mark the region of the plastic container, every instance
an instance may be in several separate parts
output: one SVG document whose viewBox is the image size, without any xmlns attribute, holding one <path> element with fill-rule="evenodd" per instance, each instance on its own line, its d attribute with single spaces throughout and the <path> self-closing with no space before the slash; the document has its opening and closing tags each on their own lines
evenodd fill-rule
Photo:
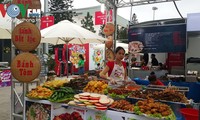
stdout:
<svg viewBox="0 0 200 120">
<path fill-rule="evenodd" d="M 199 120 L 199 110 L 191 108 L 183 108 L 179 110 L 181 111 L 179 112 L 181 112 L 185 119 L 186 120 Z"/>
</svg>

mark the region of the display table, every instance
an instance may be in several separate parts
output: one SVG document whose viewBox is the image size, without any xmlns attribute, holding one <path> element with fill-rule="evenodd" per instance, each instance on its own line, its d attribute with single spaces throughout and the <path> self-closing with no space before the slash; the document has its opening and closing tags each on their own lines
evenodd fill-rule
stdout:
<svg viewBox="0 0 200 120">
<path fill-rule="evenodd" d="M 89 109 L 82 107 L 68 106 L 67 104 L 55 103 L 50 102 L 46 100 L 35 100 L 27 98 L 25 98 L 25 112 L 24 116 L 25 120 L 29 119 L 33 117 L 38 118 L 44 120 L 54 120 L 56 116 L 63 115 L 71 115 L 71 116 L 75 114 L 77 115 L 75 116 L 81 116 L 82 120 L 135 120 L 133 119 L 142 120 L 156 120 L 152 118 L 147 118 L 146 116 L 142 116 L 131 113 L 120 112 L 111 110 L 101 111 L 93 109 Z M 36 112 L 38 113 L 35 113 Z"/>
<path fill-rule="evenodd" d="M 176 82 L 169 81 L 165 82 L 162 82 L 166 85 L 170 84 L 168 83 L 171 82 L 171 85 L 176 86 L 177 86 L 189 87 L 189 91 L 190 92 L 186 93 L 186 97 L 189 99 L 193 99 L 195 103 L 200 103 L 200 97 L 199 93 L 200 89 L 200 82 Z M 147 80 L 133 79 L 136 83 L 136 84 L 141 85 L 149 85 L 149 81 Z"/>
<path fill-rule="evenodd" d="M 128 74 L 131 79 L 138 77 L 138 78 L 145 79 L 147 75 L 148 77 L 152 71 L 154 71 L 156 76 L 159 78 L 159 77 L 163 76 L 167 73 L 169 72 L 166 70 L 148 70 L 134 69 L 130 68 L 128 71 Z"/>
</svg>

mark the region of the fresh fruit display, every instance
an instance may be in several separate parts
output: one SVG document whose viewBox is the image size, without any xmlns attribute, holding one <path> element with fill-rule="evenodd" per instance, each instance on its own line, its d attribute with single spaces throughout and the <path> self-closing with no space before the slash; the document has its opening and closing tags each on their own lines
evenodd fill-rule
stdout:
<svg viewBox="0 0 200 120">
<path fill-rule="evenodd" d="M 28 92 L 27 97 L 35 99 L 48 99 L 53 93 L 53 91 L 47 88 L 41 86 L 37 86 L 36 88 L 31 90 L 31 91 Z"/>
<path fill-rule="evenodd" d="M 124 111 L 134 111 L 134 105 L 129 102 L 125 100 L 116 100 L 118 101 L 114 101 L 110 107 L 110 108 Z"/>
<path fill-rule="evenodd" d="M 86 86 L 87 85 L 89 81 L 84 79 L 79 78 L 75 79 L 71 79 L 70 82 L 67 83 L 63 86 L 70 87 L 75 90 L 83 90 L 84 86 L 85 88 Z"/>
<path fill-rule="evenodd" d="M 86 92 L 84 93 L 77 94 L 74 96 L 74 100 L 69 102 L 68 104 L 71 105 L 86 107 L 88 108 L 100 110 L 107 110 L 107 106 L 108 106 L 114 102 L 114 100 L 110 98 L 109 98 L 105 95 L 98 94 L 94 93 L 88 93 Z"/>
<path fill-rule="evenodd" d="M 147 99 L 145 100 L 141 101 L 143 100 L 141 100 L 137 102 L 135 108 L 134 106 L 134 111 L 135 113 L 140 115 L 141 114 L 146 114 L 147 116 L 159 118 L 170 118 L 168 117 L 172 118 L 172 117 L 174 118 L 175 117 L 171 109 L 168 105 L 158 102 L 156 102 L 152 99 Z"/>
<path fill-rule="evenodd" d="M 83 120 L 83 119 L 79 113 L 78 112 L 74 112 L 70 114 L 68 113 L 64 113 L 58 116 L 55 116 L 53 120 Z"/>
<path fill-rule="evenodd" d="M 60 89 L 55 90 L 49 99 L 51 102 L 70 102 L 68 101 L 73 100 L 73 97 L 75 93 L 74 92 L 72 88 L 68 87 L 60 87 Z"/>
<path fill-rule="evenodd" d="M 68 80 L 51 80 L 53 81 L 49 81 L 45 82 L 43 86 L 53 88 L 57 88 L 61 87 L 66 83 L 68 83 Z"/>
<path fill-rule="evenodd" d="M 149 90 L 143 91 L 136 91 L 132 93 L 129 97 L 134 98 L 140 98 L 144 99 L 153 98 L 151 99 L 166 101 L 173 102 L 188 103 L 188 101 L 184 94 L 180 92 L 176 91 L 172 89 L 166 89 L 162 91 Z"/>
<path fill-rule="evenodd" d="M 95 80 L 88 82 L 87 86 L 82 90 L 85 92 L 98 93 L 103 94 L 105 90 L 108 86 L 108 84 L 104 81 L 100 81 Z"/>
</svg>

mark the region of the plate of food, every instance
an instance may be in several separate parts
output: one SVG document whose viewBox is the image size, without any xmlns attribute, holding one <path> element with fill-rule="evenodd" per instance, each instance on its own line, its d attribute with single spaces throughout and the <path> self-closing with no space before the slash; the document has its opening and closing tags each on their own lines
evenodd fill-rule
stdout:
<svg viewBox="0 0 200 120">
<path fill-rule="evenodd" d="M 131 41 L 133 42 L 129 42 L 129 51 L 132 53 L 138 53 L 142 51 L 144 47 L 143 43 L 139 41 Z"/>
</svg>

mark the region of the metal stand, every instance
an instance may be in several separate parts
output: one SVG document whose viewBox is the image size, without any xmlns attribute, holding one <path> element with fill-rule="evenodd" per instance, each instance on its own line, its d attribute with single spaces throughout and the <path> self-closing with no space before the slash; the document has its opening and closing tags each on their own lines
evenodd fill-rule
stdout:
<svg viewBox="0 0 200 120">
<path fill-rule="evenodd" d="M 23 109 L 24 105 L 24 100 L 26 93 L 26 92 L 28 88 L 27 89 L 27 84 L 25 83 L 21 83 L 18 81 L 14 79 L 12 79 L 11 92 L 11 120 L 23 120 L 23 116 L 25 112 L 24 111 Z M 16 88 L 17 83 L 19 86 L 19 83 L 21 87 L 22 85 L 21 91 L 20 89 L 20 93 Z"/>
</svg>

